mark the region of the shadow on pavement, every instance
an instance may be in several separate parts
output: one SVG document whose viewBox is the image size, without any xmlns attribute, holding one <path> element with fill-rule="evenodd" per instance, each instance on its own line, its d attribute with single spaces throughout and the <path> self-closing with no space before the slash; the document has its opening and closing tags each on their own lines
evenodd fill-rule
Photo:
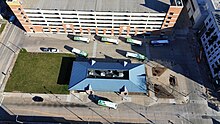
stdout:
<svg viewBox="0 0 220 124">
<path fill-rule="evenodd" d="M 213 118 L 212 119 L 213 124 L 220 124 L 220 121 L 217 120 Z"/>
<path fill-rule="evenodd" d="M 117 38 L 123 42 L 128 43 L 126 44 L 131 44 L 125 41 L 128 39 L 125 37 L 119 36 L 119 38 Z"/>
<path fill-rule="evenodd" d="M 153 0 L 145 0 L 145 4 L 139 4 L 147 8 L 149 8 L 158 12 L 163 12 L 169 9 L 169 5 L 167 3 L 159 1 L 160 0 L 151 1 Z"/>
<path fill-rule="evenodd" d="M 7 3 L 3 0 L 1 0 L 0 3 L 1 8 L 0 9 L 0 13 L 4 19 L 6 19 L 8 22 L 10 19 L 10 17 L 14 16 L 15 17 L 14 20 L 15 21 L 9 22 L 13 24 L 22 30 L 25 31 L 24 27 L 23 27 L 12 11 L 10 7 L 9 8 L 8 4 L 5 4 Z"/>
<path fill-rule="evenodd" d="M 129 52 L 124 50 L 118 49 L 116 49 L 116 52 L 125 57 L 126 57 L 126 53 Z"/>
<path fill-rule="evenodd" d="M 62 117 L 58 117 L 42 116 L 32 116 L 16 115 L 12 115 L 7 112 L 3 107 L 0 107 L 0 123 L 11 124 L 24 123 L 34 123 L 43 124 L 54 123 L 71 124 L 83 124 L 87 123 L 96 124 L 101 124 L 101 122 L 89 121 L 90 122 L 86 121 L 82 121 L 66 120 L 66 119 Z"/>
<path fill-rule="evenodd" d="M 70 78 L 71 74 L 72 66 L 74 60 L 75 62 L 75 58 L 73 57 L 63 57 L 62 60 L 60 69 L 58 78 L 57 83 L 58 84 L 67 84 L 68 86 Z"/>
<path fill-rule="evenodd" d="M 40 47 L 40 50 L 43 51 L 47 48 L 45 47 Z"/>
<path fill-rule="evenodd" d="M 96 95 L 90 94 L 88 97 L 90 100 L 96 104 L 98 104 L 98 100 L 102 100 L 107 101 L 113 102 L 112 101 L 105 97 L 98 96 Z"/>
<path fill-rule="evenodd" d="M 24 123 L 28 124 L 28 123 L 45 124 L 59 123 L 66 124 L 102 124 L 102 122 L 96 121 L 82 121 L 68 120 L 63 117 L 58 117 L 42 116 L 30 116 L 20 115 L 16 115 L 13 113 L 10 114 L 6 111 L 11 111 L 6 109 L 8 108 L 2 106 L 0 108 L 0 123 L 3 124 L 13 124 Z M 118 124 L 134 124 L 136 123 L 124 122 L 113 122 L 111 123 Z M 88 119 L 87 117 L 86 119 Z"/>
<path fill-rule="evenodd" d="M 210 102 L 208 102 L 208 107 L 209 107 L 218 112 L 219 111 L 219 107 L 216 105 Z"/>
<path fill-rule="evenodd" d="M 136 52 L 145 56 L 146 56 L 146 47 L 144 46 L 146 46 L 145 42 L 142 42 L 142 46 L 136 45 L 131 45 L 131 49 Z"/>
<path fill-rule="evenodd" d="M 94 37 L 96 40 L 101 41 L 101 38 L 103 37 L 96 35 Z"/>
<path fill-rule="evenodd" d="M 72 52 L 73 47 L 66 45 L 63 47 L 70 52 Z"/>
<path fill-rule="evenodd" d="M 72 40 L 73 40 L 73 39 L 75 35 L 68 34 L 67 37 Z"/>
</svg>

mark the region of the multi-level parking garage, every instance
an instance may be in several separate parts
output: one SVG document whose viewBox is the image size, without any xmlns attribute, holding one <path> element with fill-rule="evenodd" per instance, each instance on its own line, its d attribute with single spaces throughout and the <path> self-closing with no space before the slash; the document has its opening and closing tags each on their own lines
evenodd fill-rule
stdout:
<svg viewBox="0 0 220 124">
<path fill-rule="evenodd" d="M 127 35 L 143 33 L 149 31 L 154 31 L 164 29 L 172 29 L 183 7 L 182 0 L 135 0 L 131 1 L 127 0 L 116 0 L 112 1 L 106 0 L 8 0 L 7 2 L 10 7 L 27 32 L 33 32 L 38 33 L 42 32 L 47 33 L 58 33 L 81 34 L 92 34 L 119 35 Z"/>
</svg>

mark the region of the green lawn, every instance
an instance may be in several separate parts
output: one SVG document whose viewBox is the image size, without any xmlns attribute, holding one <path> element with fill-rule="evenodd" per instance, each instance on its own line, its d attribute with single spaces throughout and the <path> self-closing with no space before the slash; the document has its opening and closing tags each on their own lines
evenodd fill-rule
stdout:
<svg viewBox="0 0 220 124">
<path fill-rule="evenodd" d="M 68 89 L 68 85 L 72 66 L 72 63 L 74 59 L 74 56 L 70 54 L 62 54 L 40 53 L 29 53 L 24 51 L 19 53 L 18 57 L 10 77 L 7 83 L 5 90 L 7 92 L 13 92 L 34 93 L 44 93 L 65 94 L 69 93 Z"/>
</svg>

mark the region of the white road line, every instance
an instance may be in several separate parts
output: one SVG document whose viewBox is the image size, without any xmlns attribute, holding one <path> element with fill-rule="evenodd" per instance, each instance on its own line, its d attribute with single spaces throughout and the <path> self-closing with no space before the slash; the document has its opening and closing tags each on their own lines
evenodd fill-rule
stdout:
<svg viewBox="0 0 220 124">
<path fill-rule="evenodd" d="M 96 57 L 97 45 L 97 41 L 95 39 L 93 47 L 93 52 L 92 57 L 95 58 Z"/>
</svg>

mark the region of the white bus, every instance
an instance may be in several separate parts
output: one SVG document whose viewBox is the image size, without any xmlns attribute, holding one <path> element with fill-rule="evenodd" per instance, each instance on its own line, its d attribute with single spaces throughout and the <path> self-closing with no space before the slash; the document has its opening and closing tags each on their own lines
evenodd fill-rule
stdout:
<svg viewBox="0 0 220 124">
<path fill-rule="evenodd" d="M 131 39 L 133 38 L 127 38 L 126 42 L 127 40 L 127 42 L 132 44 L 136 44 L 140 46 L 142 45 L 142 41 Z"/>
<path fill-rule="evenodd" d="M 86 57 L 88 56 L 88 53 L 84 51 L 74 48 L 72 49 L 72 53 L 73 53 Z"/>
<path fill-rule="evenodd" d="M 119 43 L 117 39 L 114 39 L 103 37 L 101 39 L 102 42 L 110 42 L 116 44 L 118 44 Z"/>
<path fill-rule="evenodd" d="M 149 42 L 151 43 L 150 44 L 154 46 L 160 46 L 169 44 L 169 40 L 153 40 Z"/>
<path fill-rule="evenodd" d="M 130 57 L 135 58 L 141 60 L 145 60 L 146 58 L 144 55 L 136 53 L 127 52 L 126 55 L 126 57 Z"/>
<path fill-rule="evenodd" d="M 74 35 L 73 40 L 78 41 L 83 41 L 87 43 L 89 43 L 90 39 L 89 41 L 89 38 L 77 36 L 75 36 Z"/>
<path fill-rule="evenodd" d="M 98 105 L 99 105 L 111 108 L 116 109 L 117 109 L 117 103 L 109 102 L 111 101 L 98 100 Z"/>
</svg>

